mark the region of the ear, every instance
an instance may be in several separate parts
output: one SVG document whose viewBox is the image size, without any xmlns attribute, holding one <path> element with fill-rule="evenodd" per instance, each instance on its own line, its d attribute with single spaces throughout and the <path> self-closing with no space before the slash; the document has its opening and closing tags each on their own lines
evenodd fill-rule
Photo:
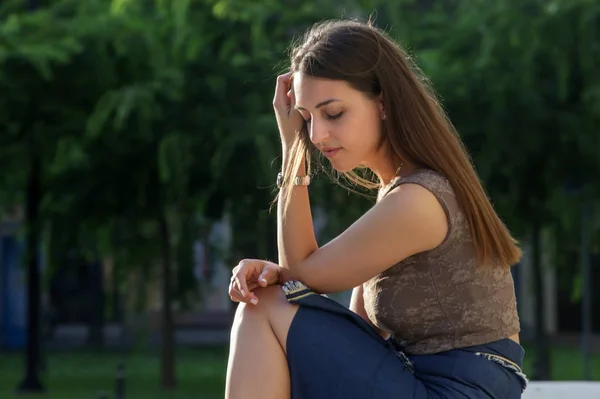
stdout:
<svg viewBox="0 0 600 399">
<path fill-rule="evenodd" d="M 386 113 L 382 98 L 382 94 L 380 92 L 377 99 L 380 116 L 381 119 L 386 119 L 387 116 Z"/>
</svg>

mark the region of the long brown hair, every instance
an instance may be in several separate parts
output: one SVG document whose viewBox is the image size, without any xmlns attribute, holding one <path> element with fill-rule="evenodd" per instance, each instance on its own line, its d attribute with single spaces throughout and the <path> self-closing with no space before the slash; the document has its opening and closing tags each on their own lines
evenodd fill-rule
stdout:
<svg viewBox="0 0 600 399">
<path fill-rule="evenodd" d="M 492 265 L 507 268 L 519 261 L 521 253 L 516 241 L 495 212 L 485 192 L 462 142 L 438 101 L 429 81 L 406 52 L 385 33 L 368 22 L 344 20 L 332 20 L 318 23 L 308 30 L 303 38 L 291 51 L 291 72 L 311 77 L 345 81 L 353 88 L 373 98 L 381 95 L 387 117 L 383 126 L 381 143 L 389 148 L 392 156 L 422 168 L 426 168 L 439 172 L 447 178 L 454 189 L 457 200 L 468 221 L 480 265 Z M 305 158 L 310 172 L 311 154 L 314 147 L 310 141 L 305 123 L 298 133 L 283 168 L 284 182 L 290 182 Z M 346 173 L 346 178 L 354 184 L 367 188 L 379 187 L 378 183 L 355 172 Z M 283 202 L 284 216 L 291 197 L 292 187 L 286 184 L 282 188 L 279 199 Z"/>
</svg>

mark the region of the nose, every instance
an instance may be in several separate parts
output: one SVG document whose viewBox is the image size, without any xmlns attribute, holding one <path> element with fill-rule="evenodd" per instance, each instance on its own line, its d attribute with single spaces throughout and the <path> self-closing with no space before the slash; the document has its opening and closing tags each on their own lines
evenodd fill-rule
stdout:
<svg viewBox="0 0 600 399">
<path fill-rule="evenodd" d="M 329 131 L 326 123 L 320 123 L 313 118 L 310 123 L 309 129 L 310 139 L 312 143 L 316 145 L 321 143 L 329 137 Z"/>
</svg>

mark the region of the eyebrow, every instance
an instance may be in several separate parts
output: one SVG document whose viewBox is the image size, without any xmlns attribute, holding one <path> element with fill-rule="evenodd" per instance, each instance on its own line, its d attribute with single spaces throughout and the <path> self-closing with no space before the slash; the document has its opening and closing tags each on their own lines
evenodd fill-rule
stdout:
<svg viewBox="0 0 600 399">
<path fill-rule="evenodd" d="M 315 108 L 317 109 L 324 106 L 337 101 L 342 101 L 339 99 L 332 98 L 334 99 L 329 99 L 321 102 L 317 104 Z M 295 108 L 299 110 L 305 110 L 306 112 L 306 109 L 302 107 L 296 106 Z"/>
</svg>

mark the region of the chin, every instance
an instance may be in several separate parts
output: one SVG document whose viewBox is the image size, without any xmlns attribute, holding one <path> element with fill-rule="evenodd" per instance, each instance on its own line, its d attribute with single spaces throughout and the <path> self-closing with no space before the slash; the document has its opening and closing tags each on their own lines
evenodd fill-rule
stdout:
<svg viewBox="0 0 600 399">
<path fill-rule="evenodd" d="M 359 166 L 359 164 L 354 164 L 344 163 L 340 162 L 330 161 L 331 166 L 338 172 L 340 173 L 344 173 L 351 172 Z"/>
<path fill-rule="evenodd" d="M 350 154 L 343 149 L 332 157 L 327 157 L 328 161 L 335 170 L 340 173 L 344 173 L 351 172 L 361 165 L 360 161 Z"/>
</svg>

